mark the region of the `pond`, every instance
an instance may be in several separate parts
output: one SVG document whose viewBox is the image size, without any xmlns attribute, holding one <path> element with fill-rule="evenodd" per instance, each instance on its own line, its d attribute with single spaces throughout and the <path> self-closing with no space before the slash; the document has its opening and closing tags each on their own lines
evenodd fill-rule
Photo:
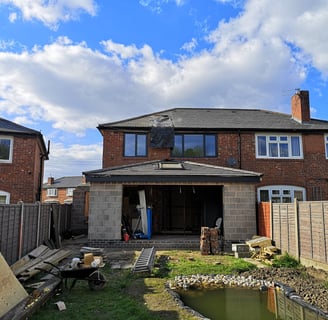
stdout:
<svg viewBox="0 0 328 320">
<path fill-rule="evenodd" d="M 220 319 L 221 320 L 272 320 L 276 319 L 275 314 L 275 307 L 274 300 L 270 302 L 270 296 L 269 291 L 263 291 L 250 289 L 234 288 L 222 288 L 218 289 L 194 290 L 179 291 L 178 292 L 184 304 L 208 318 L 212 320 Z"/>
<path fill-rule="evenodd" d="M 313 307 L 305 303 L 297 297 L 289 299 L 283 291 L 275 288 L 270 288 L 266 291 L 261 291 L 258 289 L 236 288 L 226 287 L 227 288 L 205 289 L 183 290 L 177 291 L 184 305 L 194 310 L 204 316 L 212 320 L 274 320 L 301 320 L 314 320 L 328 319 L 328 315 Z"/>
</svg>

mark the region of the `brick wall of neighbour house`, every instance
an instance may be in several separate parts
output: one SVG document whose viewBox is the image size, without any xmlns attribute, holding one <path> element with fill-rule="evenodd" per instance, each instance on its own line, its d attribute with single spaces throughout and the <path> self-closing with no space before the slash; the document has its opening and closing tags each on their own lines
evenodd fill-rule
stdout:
<svg viewBox="0 0 328 320">
<path fill-rule="evenodd" d="M 320 267 L 328 270 L 328 201 L 305 201 L 288 204 L 278 203 L 273 203 L 271 209 L 272 220 L 271 224 L 272 232 L 272 239 L 275 245 L 280 249 L 282 253 L 287 252 L 293 256 L 300 259 L 301 263 L 305 265 L 310 265 Z"/>
<path fill-rule="evenodd" d="M 57 189 L 57 196 L 47 196 L 47 189 L 43 189 L 42 192 L 42 202 L 47 201 L 57 201 L 62 204 L 64 204 L 65 200 L 69 200 L 69 199 L 73 200 L 73 197 L 71 196 L 67 196 L 67 188 L 56 188 L 55 184 L 54 186 L 52 187 Z"/>
<path fill-rule="evenodd" d="M 253 185 L 243 184 L 225 184 L 223 190 L 223 215 L 224 233 L 225 241 L 238 241 L 250 239 L 256 234 L 256 211 L 254 199 L 255 195 L 255 189 Z"/>
<path fill-rule="evenodd" d="M 123 194 L 123 186 L 119 184 L 108 184 L 104 183 L 102 184 L 98 183 L 96 184 L 92 184 L 90 188 L 90 200 L 88 238 L 89 244 L 95 246 L 105 245 L 110 240 L 121 240 L 121 225 Z"/>
<path fill-rule="evenodd" d="M 10 193 L 10 203 L 16 203 L 19 201 L 30 202 L 35 202 L 39 191 L 40 175 L 40 151 L 37 139 L 36 138 L 22 137 L 14 137 L 13 150 L 13 159 L 12 163 L 0 163 L 0 190 Z"/>
</svg>

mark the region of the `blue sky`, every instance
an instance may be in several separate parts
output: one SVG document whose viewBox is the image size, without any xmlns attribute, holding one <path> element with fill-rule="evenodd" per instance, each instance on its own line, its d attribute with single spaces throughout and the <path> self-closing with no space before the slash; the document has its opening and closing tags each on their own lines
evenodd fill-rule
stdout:
<svg viewBox="0 0 328 320">
<path fill-rule="evenodd" d="M 283 1 L 255 0 L 6 0 L 0 0 L 0 116 L 43 133 L 45 140 L 51 140 L 50 160 L 46 162 L 44 177 L 53 176 L 57 178 L 64 176 L 79 175 L 84 171 L 101 168 L 102 138 L 96 127 L 101 124 L 174 107 L 203 107 L 263 109 L 290 113 L 290 99 L 296 88 L 310 91 L 311 117 L 328 121 L 327 99 L 328 53 L 328 34 L 325 30 L 328 19 L 328 1 L 288 0 Z"/>
</svg>

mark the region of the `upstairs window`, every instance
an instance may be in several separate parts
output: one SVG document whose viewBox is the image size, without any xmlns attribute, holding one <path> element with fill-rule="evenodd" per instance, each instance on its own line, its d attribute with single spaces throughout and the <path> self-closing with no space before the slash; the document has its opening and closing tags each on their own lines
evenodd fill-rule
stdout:
<svg viewBox="0 0 328 320">
<path fill-rule="evenodd" d="M 256 135 L 256 158 L 293 158 L 299 159 L 303 157 L 302 147 L 301 140 L 301 136 L 295 135 Z"/>
<path fill-rule="evenodd" d="M 288 185 L 284 186 L 284 185 L 274 185 L 270 186 L 267 186 L 259 188 L 258 189 L 258 201 L 261 202 L 267 202 L 271 200 L 274 203 L 291 203 L 293 202 L 295 198 L 299 201 L 305 201 L 305 189 L 301 187 L 288 186 Z"/>
<path fill-rule="evenodd" d="M 73 194 L 73 193 L 75 189 L 75 188 L 67 188 L 66 191 L 66 196 L 71 196 L 72 198 Z"/>
<path fill-rule="evenodd" d="M 325 145 L 326 159 L 328 159 L 328 135 L 325 135 L 324 137 L 325 141 Z"/>
<path fill-rule="evenodd" d="M 47 196 L 50 197 L 56 197 L 57 195 L 57 189 L 55 188 L 51 188 L 47 189 Z"/>
<path fill-rule="evenodd" d="M 179 157 L 214 157 L 217 155 L 216 140 L 216 135 L 212 134 L 175 134 L 174 147 L 172 152 L 172 156 Z"/>
<path fill-rule="evenodd" d="M 124 156 L 127 157 L 142 157 L 147 155 L 147 148 L 146 144 L 147 140 L 147 136 L 146 134 L 134 133 L 126 133 L 124 136 Z"/>
<path fill-rule="evenodd" d="M 10 163 L 12 162 L 13 138 L 5 136 L 0 136 L 0 162 L 5 163 Z"/>
</svg>

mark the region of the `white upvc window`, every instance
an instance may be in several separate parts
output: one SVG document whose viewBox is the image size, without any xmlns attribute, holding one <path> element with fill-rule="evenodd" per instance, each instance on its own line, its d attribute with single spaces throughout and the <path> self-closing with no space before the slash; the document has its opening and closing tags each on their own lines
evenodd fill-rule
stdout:
<svg viewBox="0 0 328 320">
<path fill-rule="evenodd" d="M 305 201 L 306 199 L 305 188 L 301 187 L 292 186 L 286 185 L 273 185 L 269 186 L 266 186 L 258 188 L 257 193 L 258 191 L 258 201 L 261 202 L 267 202 L 271 200 L 274 203 L 291 203 L 293 202 L 295 198 L 300 201 Z"/>
<path fill-rule="evenodd" d="M 3 191 L 0 190 L 0 204 L 9 204 L 10 202 L 10 193 Z"/>
<path fill-rule="evenodd" d="M 66 191 L 66 196 L 73 196 L 73 191 L 74 193 L 75 188 L 67 188 Z"/>
<path fill-rule="evenodd" d="M 0 136 L 0 163 L 10 163 L 12 162 L 13 148 L 13 137 L 4 136 Z"/>
<path fill-rule="evenodd" d="M 303 158 L 302 138 L 301 135 L 275 134 L 256 134 L 256 158 L 270 158 L 277 159 L 275 158 L 294 159 L 299 159 Z"/>
<path fill-rule="evenodd" d="M 51 188 L 47 189 L 47 196 L 50 197 L 56 197 L 57 195 L 57 189 L 55 188 Z"/>
<path fill-rule="evenodd" d="M 324 137 L 325 149 L 326 159 L 328 159 L 328 135 L 327 133 Z"/>
</svg>

